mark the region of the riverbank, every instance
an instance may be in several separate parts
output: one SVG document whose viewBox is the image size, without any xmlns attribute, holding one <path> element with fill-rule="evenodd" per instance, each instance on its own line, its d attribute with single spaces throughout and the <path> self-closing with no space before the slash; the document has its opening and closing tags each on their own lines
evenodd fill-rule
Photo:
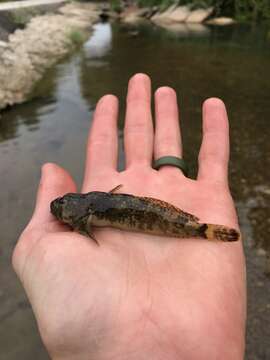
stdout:
<svg viewBox="0 0 270 360">
<path fill-rule="evenodd" d="M 9 34 L 7 41 L 1 40 L 0 45 L 0 109 L 4 109 L 8 106 L 24 102 L 31 91 L 35 83 L 43 76 L 46 69 L 51 66 L 85 40 L 90 33 L 93 24 L 99 20 L 100 5 L 93 3 L 70 3 L 59 8 L 56 12 L 38 16 L 34 16 L 26 25 L 24 29 L 18 29 L 13 33 Z"/>
<path fill-rule="evenodd" d="M 267 0 L 254 0 L 250 1 L 242 0 L 205 0 L 201 1 L 195 0 L 184 0 L 180 1 L 172 0 L 136 0 L 136 3 L 140 6 L 146 7 L 155 5 L 159 7 L 160 9 L 164 9 L 171 5 L 183 5 L 187 6 L 191 10 L 203 9 L 211 7 L 213 8 L 213 15 L 216 17 L 229 17 L 241 22 L 251 22 L 253 23 L 263 21 L 269 21 L 270 17 L 270 2 Z M 119 2 L 119 0 L 111 0 L 115 3 Z"/>
<path fill-rule="evenodd" d="M 155 24 L 159 26 L 166 27 L 170 27 L 174 25 L 181 24 L 199 24 L 206 23 L 210 25 L 216 25 L 220 26 L 229 25 L 236 22 L 232 17 L 216 16 L 214 7 L 198 8 L 194 9 L 189 6 L 185 5 L 181 5 L 173 4 L 165 9 L 157 6 L 151 7 L 139 8 L 135 6 L 131 6 L 121 10 L 123 10 L 119 16 L 120 20 L 126 23 L 135 23 L 140 21 L 144 18 L 148 19 Z"/>
</svg>

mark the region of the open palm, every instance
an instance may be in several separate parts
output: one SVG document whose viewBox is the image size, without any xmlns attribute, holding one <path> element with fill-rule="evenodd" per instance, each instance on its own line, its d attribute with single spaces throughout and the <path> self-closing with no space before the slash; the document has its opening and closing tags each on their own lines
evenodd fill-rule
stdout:
<svg viewBox="0 0 270 360">
<path fill-rule="evenodd" d="M 13 263 L 16 271 L 23 284 L 33 308 L 43 341 L 53 359 L 203 359 L 242 359 L 244 350 L 245 316 L 245 280 L 244 261 L 241 242 L 231 243 L 211 242 L 204 239 L 188 239 L 168 238 L 128 232 L 108 228 L 95 230 L 95 236 L 100 244 L 99 248 L 92 240 L 71 231 L 54 219 L 49 210 L 49 204 L 53 199 L 66 193 L 76 191 L 72 178 L 61 168 L 53 164 L 46 164 L 43 169 L 34 215 L 20 238 L 13 255 Z M 227 182 L 227 169 L 229 154 L 228 123 L 225 107 L 219 99 L 210 99 L 203 106 L 203 140 L 199 158 L 199 172 L 197 181 L 186 178 L 179 169 L 167 165 L 157 171 L 151 168 L 152 157 L 158 158 L 167 155 L 182 156 L 182 151 L 176 97 L 172 89 L 165 87 L 158 89 L 155 96 L 156 129 L 154 135 L 150 107 L 150 80 L 146 75 L 138 74 L 130 80 L 127 101 L 125 140 L 126 169 L 122 172 L 117 172 L 117 99 L 110 95 L 103 97 L 97 105 L 88 144 L 85 176 L 82 192 L 97 190 L 108 191 L 117 185 L 122 184 L 121 192 L 142 196 L 150 196 L 167 201 L 199 217 L 202 222 L 214 223 L 237 227 L 237 219 Z"/>
</svg>

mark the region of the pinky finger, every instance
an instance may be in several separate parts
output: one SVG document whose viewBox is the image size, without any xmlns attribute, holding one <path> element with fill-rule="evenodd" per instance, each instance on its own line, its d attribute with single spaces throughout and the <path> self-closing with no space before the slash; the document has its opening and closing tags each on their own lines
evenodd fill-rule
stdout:
<svg viewBox="0 0 270 360">
<path fill-rule="evenodd" d="M 209 180 L 212 182 L 221 182 L 227 184 L 229 155 L 229 124 L 226 109 L 224 104 L 220 99 L 212 98 L 205 101 L 203 105 L 203 138 L 199 156 L 199 165 L 198 180 Z"/>
</svg>

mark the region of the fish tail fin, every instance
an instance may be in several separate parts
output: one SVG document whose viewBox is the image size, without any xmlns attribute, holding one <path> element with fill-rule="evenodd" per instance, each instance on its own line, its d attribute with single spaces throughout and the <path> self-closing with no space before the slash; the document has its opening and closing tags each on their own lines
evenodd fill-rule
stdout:
<svg viewBox="0 0 270 360">
<path fill-rule="evenodd" d="M 205 237 L 210 240 L 220 240 L 226 242 L 236 241 L 240 239 L 241 235 L 239 231 L 235 229 L 224 226 L 212 224 L 205 224 Z"/>
</svg>

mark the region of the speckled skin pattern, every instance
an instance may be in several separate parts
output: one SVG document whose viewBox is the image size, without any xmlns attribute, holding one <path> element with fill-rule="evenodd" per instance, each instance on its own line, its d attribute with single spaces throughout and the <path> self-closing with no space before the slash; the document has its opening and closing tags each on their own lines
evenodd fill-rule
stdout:
<svg viewBox="0 0 270 360">
<path fill-rule="evenodd" d="M 223 226 L 199 223 L 199 219 L 194 215 L 187 213 L 168 203 L 160 200 L 148 197 L 140 197 L 123 193 L 101 192 L 96 191 L 85 194 L 67 194 L 61 198 L 55 199 L 51 204 L 51 212 L 61 221 L 67 224 L 80 233 L 87 234 L 92 238 L 92 227 L 112 227 L 125 230 L 167 236 L 183 238 L 197 237 L 227 241 L 237 241 L 240 235 L 238 231 Z"/>
</svg>

